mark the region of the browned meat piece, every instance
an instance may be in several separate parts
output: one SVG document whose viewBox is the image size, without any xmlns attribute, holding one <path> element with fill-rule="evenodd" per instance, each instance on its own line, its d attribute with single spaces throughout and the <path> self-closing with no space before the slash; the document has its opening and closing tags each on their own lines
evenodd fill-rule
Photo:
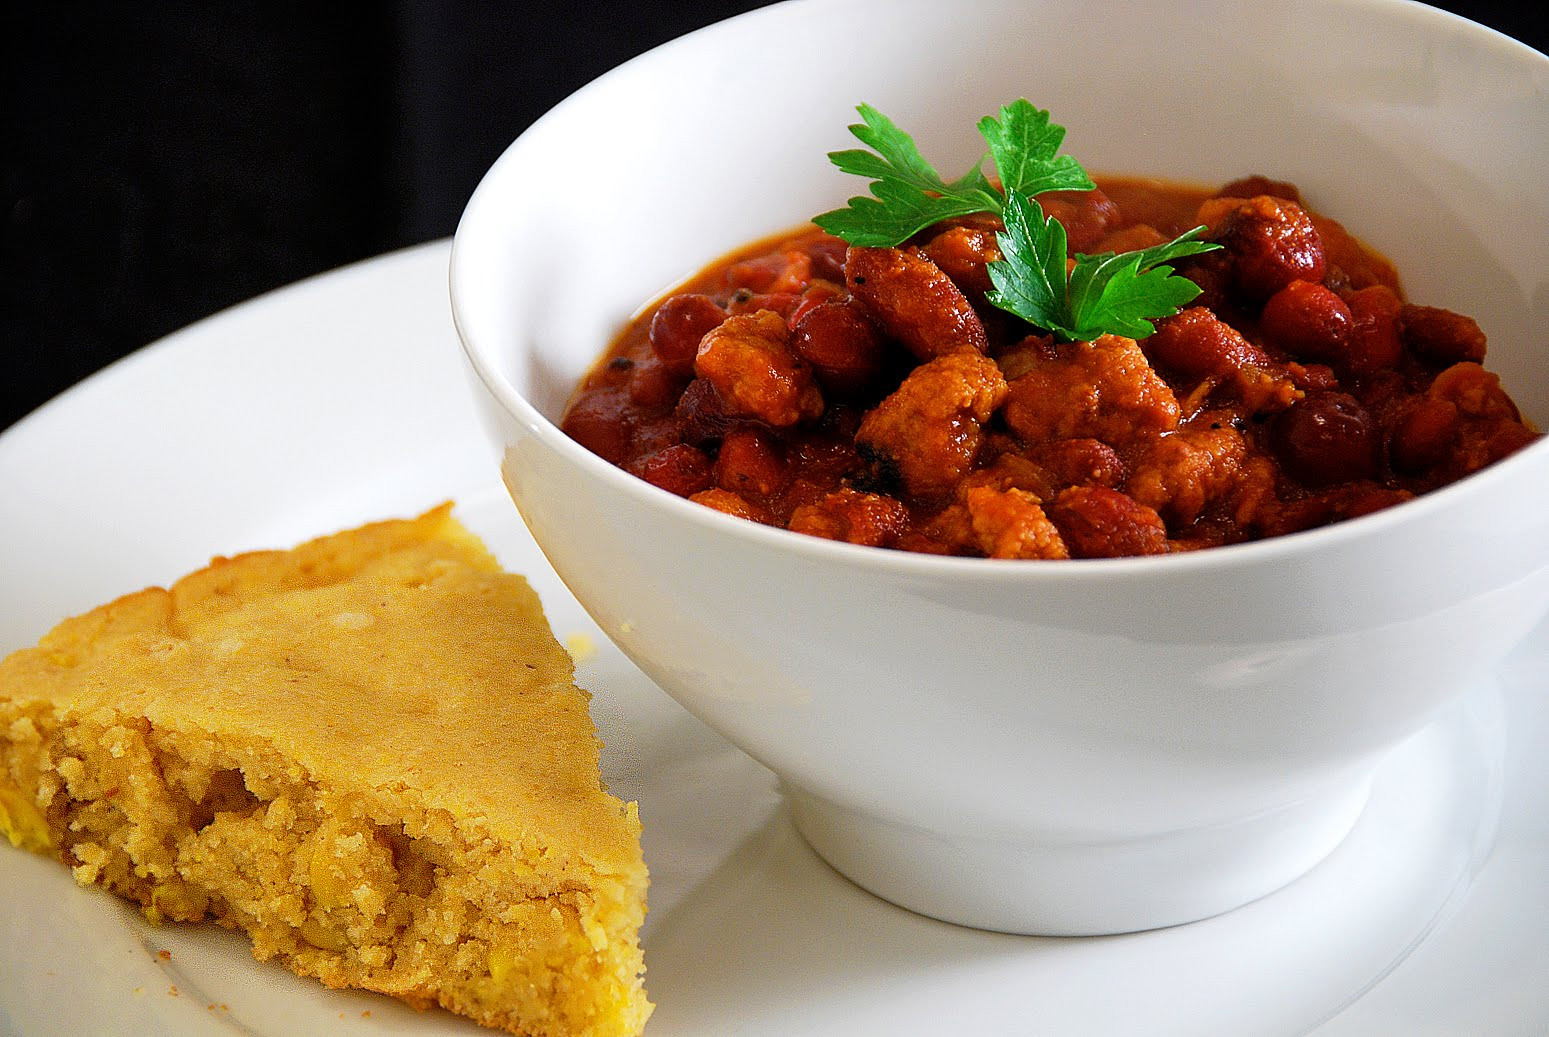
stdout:
<svg viewBox="0 0 1549 1037">
<path fill-rule="evenodd" d="M 1212 239 L 1222 244 L 1230 257 L 1233 284 L 1247 302 L 1261 303 L 1294 280 L 1322 282 L 1327 265 L 1321 238 L 1307 212 L 1295 203 L 1264 194 L 1250 199 L 1216 198 L 1201 204 L 1197 219 L 1212 229 Z"/>
<path fill-rule="evenodd" d="M 983 438 L 982 427 L 1005 398 L 1008 387 L 994 362 L 974 352 L 943 356 L 917 367 L 892 394 L 865 416 L 856 435 L 857 446 L 873 467 L 873 474 L 881 483 L 898 482 L 912 495 L 925 498 L 949 494 L 971 468 Z"/>
<path fill-rule="evenodd" d="M 1444 401 L 1455 406 L 1460 419 L 1455 451 L 1449 458 L 1444 472 L 1449 480 L 1480 469 L 1501 459 L 1536 440 L 1539 435 L 1522 423 L 1519 409 L 1502 387 L 1498 376 L 1474 362 L 1466 361 L 1451 365 L 1435 378 L 1426 395 L 1427 401 Z"/>
<path fill-rule="evenodd" d="M 732 516 L 766 524 L 770 523 L 770 517 L 764 509 L 733 492 L 716 486 L 691 495 L 689 500 Z"/>
<path fill-rule="evenodd" d="M 1116 486 L 1123 481 L 1125 470 L 1122 460 L 1112 448 L 1094 439 L 1072 439 L 1054 442 L 1040 451 L 1036 461 L 1018 453 L 1005 453 L 967 477 L 963 486 L 987 486 L 1001 490 L 1014 488 L 1027 491 L 1042 501 L 1052 500 L 1063 488 L 1081 485 Z"/>
<path fill-rule="evenodd" d="M 1185 429 L 1160 439 L 1141 456 L 1124 487 L 1125 491 L 1138 502 L 1154 509 L 1166 519 L 1174 530 L 1192 522 L 1211 504 L 1222 499 L 1235 488 L 1246 450 L 1242 435 L 1228 425 L 1218 428 Z"/>
<path fill-rule="evenodd" d="M 894 498 L 845 488 L 828 494 L 817 502 L 795 508 L 787 527 L 794 531 L 840 541 L 869 546 L 890 546 L 907 525 L 909 517 L 906 507 Z"/>
<path fill-rule="evenodd" d="M 1429 399 L 1449 401 L 1456 406 L 1460 414 L 1467 418 L 1502 418 L 1514 421 L 1520 421 L 1520 413 L 1512 400 L 1502 387 L 1498 376 L 1474 362 L 1461 362 L 1451 366 L 1437 375 L 1426 394 Z"/>
<path fill-rule="evenodd" d="M 1155 510 L 1118 491 L 1100 486 L 1073 486 L 1061 492 L 1048 511 L 1048 516 L 1060 532 L 1064 543 L 1072 556 L 1079 558 L 1117 557 L 1162 554 L 1169 550 L 1165 524 Z"/>
<path fill-rule="evenodd" d="M 1160 367 L 1184 378 L 1210 382 L 1208 389 L 1221 388 L 1231 397 L 1242 402 L 1253 412 L 1268 412 L 1283 409 L 1301 395 L 1288 371 L 1231 326 L 1203 307 L 1193 307 L 1156 322 L 1156 333 L 1145 340 L 1143 351 Z"/>
<path fill-rule="evenodd" d="M 1153 370 L 1134 340 L 1107 334 L 1093 343 L 1073 343 L 1061 346 L 1056 359 L 1035 363 L 1011 381 L 1003 413 L 1008 426 L 1027 444 L 1039 444 L 1055 439 L 1092 438 L 1121 449 L 1128 444 L 1175 428 L 1179 418 L 1179 405 L 1169 385 Z"/>
<path fill-rule="evenodd" d="M 847 283 L 853 297 L 858 300 L 885 331 L 923 361 L 954 352 L 985 352 L 987 339 L 981 320 L 959 288 L 946 273 L 922 255 L 893 248 L 850 247 L 846 264 Z"/>
<path fill-rule="evenodd" d="M 951 279 L 970 301 L 976 304 L 983 303 L 986 295 L 994 287 L 988 272 L 988 264 L 1002 259 L 994 230 L 961 225 L 950 228 L 935 236 L 923 249 L 926 256 Z"/>
<path fill-rule="evenodd" d="M 1070 557 L 1058 531 L 1033 495 L 1018 489 L 1000 491 L 987 487 L 973 487 L 964 492 L 964 500 L 979 551 L 987 557 L 1007 559 L 1063 559 Z"/>
<path fill-rule="evenodd" d="M 790 350 L 790 331 L 784 319 L 772 311 L 764 310 L 749 314 L 732 316 L 703 336 L 695 362 L 695 372 L 715 387 L 727 413 L 756 418 L 778 428 L 821 416 L 825 404 L 808 365 Z"/>
</svg>

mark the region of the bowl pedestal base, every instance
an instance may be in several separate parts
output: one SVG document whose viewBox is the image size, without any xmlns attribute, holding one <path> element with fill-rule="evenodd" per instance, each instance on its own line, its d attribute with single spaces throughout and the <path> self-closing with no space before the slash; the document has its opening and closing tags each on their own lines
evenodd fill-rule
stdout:
<svg viewBox="0 0 1549 1037">
<path fill-rule="evenodd" d="M 1352 829 L 1369 796 L 1370 774 L 1309 799 L 1237 822 L 1121 840 L 1093 841 L 1023 841 L 956 838 L 864 814 L 786 786 L 797 830 L 830 865 L 861 887 L 910 911 L 969 927 L 1028 935 L 1065 936 L 1117 934 L 1187 923 L 1229 911 L 1284 887 L 1327 857 Z"/>
</svg>

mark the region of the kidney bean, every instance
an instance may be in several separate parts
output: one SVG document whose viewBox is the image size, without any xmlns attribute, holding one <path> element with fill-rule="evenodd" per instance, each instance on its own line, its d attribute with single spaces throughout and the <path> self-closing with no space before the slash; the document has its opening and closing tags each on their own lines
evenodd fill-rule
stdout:
<svg viewBox="0 0 1549 1037">
<path fill-rule="evenodd" d="M 1149 359 L 1163 367 L 1190 379 L 1222 378 L 1243 367 L 1268 368 L 1272 362 L 1264 351 L 1246 339 L 1242 334 L 1204 307 L 1191 307 L 1155 323 L 1156 333 L 1142 341 L 1141 347 Z"/>
<path fill-rule="evenodd" d="M 1270 441 L 1283 468 L 1293 477 L 1307 486 L 1321 486 L 1333 483 L 1369 478 L 1376 472 L 1378 436 L 1371 415 L 1354 397 L 1342 392 L 1310 393 L 1278 415 L 1270 426 Z"/>
<path fill-rule="evenodd" d="M 841 286 L 825 281 L 817 281 L 801 294 L 796 304 L 788 314 L 787 319 L 793 331 L 802 318 L 813 309 L 827 302 L 838 301 L 847 298 L 847 293 Z"/>
<path fill-rule="evenodd" d="M 646 409 L 671 408 L 693 376 L 692 369 L 686 372 L 679 370 L 657 356 L 651 355 L 633 365 L 629 375 L 628 390 L 630 402 Z"/>
<path fill-rule="evenodd" d="M 684 390 L 674 408 L 674 415 L 678 420 L 683 441 L 702 445 L 719 441 L 729 430 L 740 422 L 739 418 L 729 413 L 719 393 L 711 381 L 695 377 Z"/>
<path fill-rule="evenodd" d="M 1155 510 L 1137 502 L 1125 494 L 1103 486 L 1075 486 L 1062 491 L 1047 511 L 1049 518 L 1058 529 L 1072 557 L 1082 558 L 1115 557 L 1164 554 L 1169 550 L 1165 523 Z"/>
<path fill-rule="evenodd" d="M 777 444 L 769 434 L 755 426 L 742 426 L 731 430 L 724 437 L 714 465 L 715 482 L 722 488 L 743 495 L 769 496 L 783 489 L 788 480 L 788 466 Z"/>
<path fill-rule="evenodd" d="M 1303 204 L 1299 189 L 1293 184 L 1256 174 L 1232 181 L 1224 185 L 1215 193 L 1215 197 L 1236 198 L 1251 198 L 1262 195 L 1266 195 L 1298 204 Z"/>
<path fill-rule="evenodd" d="M 1053 191 L 1040 194 L 1037 199 L 1045 214 L 1057 220 L 1066 231 L 1068 252 L 1072 253 L 1092 253 L 1111 227 L 1120 220 L 1119 207 L 1100 189 L 1086 191 Z"/>
<path fill-rule="evenodd" d="M 1296 279 L 1268 299 L 1262 312 L 1260 331 L 1270 343 L 1297 358 L 1339 363 L 1346 354 L 1353 323 L 1350 309 L 1338 295 L 1319 284 Z"/>
<path fill-rule="evenodd" d="M 884 369 L 884 342 L 877 328 L 860 305 L 852 301 L 834 301 L 820 304 L 809 310 L 796 321 L 791 344 L 795 354 L 810 364 L 819 383 L 824 390 L 843 395 L 854 395 L 864 390 Z"/>
<path fill-rule="evenodd" d="M 1403 348 L 1399 333 L 1399 318 L 1402 304 L 1394 291 L 1385 285 L 1375 284 L 1349 293 L 1345 299 L 1352 321 L 1344 365 L 1354 373 L 1369 374 L 1393 368 L 1399 361 Z"/>
<path fill-rule="evenodd" d="M 703 451 L 686 444 L 677 444 L 656 451 L 631 463 L 628 470 L 650 483 L 677 495 L 687 497 L 709 488 L 712 483 L 712 470 L 710 460 Z"/>
<path fill-rule="evenodd" d="M 757 293 L 798 293 L 811 281 L 811 259 L 807 252 L 792 247 L 777 252 L 755 257 L 732 264 L 728 269 L 726 279 L 728 287 L 735 289 L 747 289 Z"/>
<path fill-rule="evenodd" d="M 850 247 L 846 264 L 847 282 L 850 291 L 887 334 L 899 341 L 918 358 L 925 360 L 955 352 L 984 353 L 989 343 L 981 320 L 957 285 L 938 267 L 922 255 L 891 248 Z"/>
<path fill-rule="evenodd" d="M 692 375 L 694 361 L 701 340 L 705 334 L 722 323 L 728 314 L 707 294 L 685 293 L 669 297 L 658 308 L 652 318 L 649 330 L 649 339 L 652 350 L 673 372 Z"/>
<path fill-rule="evenodd" d="M 563 418 L 561 426 L 563 431 L 582 446 L 615 465 L 623 464 L 629 455 L 632 441 L 632 420 L 626 392 L 622 387 L 613 386 L 585 391 L 573 402 Z"/>
<path fill-rule="evenodd" d="M 1459 432 L 1459 414 L 1456 405 L 1447 400 L 1422 398 L 1399 418 L 1392 431 L 1389 442 L 1390 462 L 1395 470 L 1412 475 L 1424 472 L 1442 463 L 1451 453 Z"/>
<path fill-rule="evenodd" d="M 844 269 L 848 245 L 843 239 L 826 234 L 815 235 L 804 247 L 810 259 L 811 276 L 842 284 L 845 279 Z"/>
<path fill-rule="evenodd" d="M 1474 319 L 1442 308 L 1404 304 L 1400 312 L 1400 332 L 1403 343 L 1416 355 L 1436 364 L 1445 365 L 1466 361 L 1478 363 L 1484 359 L 1487 344 L 1486 337 Z"/>
</svg>

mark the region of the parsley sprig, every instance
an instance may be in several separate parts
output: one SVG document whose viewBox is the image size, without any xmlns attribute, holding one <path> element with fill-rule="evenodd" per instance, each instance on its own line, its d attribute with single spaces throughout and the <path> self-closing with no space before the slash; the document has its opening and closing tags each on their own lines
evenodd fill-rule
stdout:
<svg viewBox="0 0 1549 1037">
<path fill-rule="evenodd" d="M 1092 190 L 1096 186 L 1075 158 L 1058 154 L 1066 130 L 1051 121 L 1050 113 L 1021 98 L 977 123 L 989 149 L 968 172 L 949 183 L 923 158 L 913 138 L 868 104 L 857 107 L 864 122 L 849 129 L 869 150 L 835 151 L 828 156 L 840 170 L 872 179 L 869 196 L 852 197 L 846 207 L 819 215 L 813 222 L 855 246 L 893 247 L 940 220 L 984 212 L 1000 215 L 1005 231 L 996 235 L 1003 259 L 988 264 L 994 290 L 986 297 L 994 305 L 1069 341 L 1089 341 L 1109 332 L 1140 339 L 1154 332 L 1153 319 L 1174 314 L 1201 291 L 1194 283 L 1173 273 L 1166 263 L 1221 247 L 1199 239 L 1206 228 L 1198 227 L 1163 245 L 1132 252 L 1069 256 L 1063 225 L 1045 214 L 1033 196 L 1052 190 Z M 982 172 L 986 156 L 994 162 L 999 185 Z"/>
</svg>

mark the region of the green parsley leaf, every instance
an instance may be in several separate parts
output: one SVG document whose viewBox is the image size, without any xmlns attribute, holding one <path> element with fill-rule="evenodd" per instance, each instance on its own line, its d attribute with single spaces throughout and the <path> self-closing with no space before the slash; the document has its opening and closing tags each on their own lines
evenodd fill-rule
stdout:
<svg viewBox="0 0 1549 1037">
<path fill-rule="evenodd" d="M 820 215 L 813 220 L 821 228 L 856 245 L 890 248 L 939 220 L 986 211 L 998 211 L 1001 200 L 977 166 L 949 185 L 922 156 L 911 136 L 870 105 L 862 104 L 857 108 L 865 123 L 849 126 L 851 133 L 876 153 L 854 150 L 831 152 L 828 157 L 840 170 L 873 179 L 870 190 L 875 197 L 850 198 L 848 207 Z"/>
<path fill-rule="evenodd" d="M 1194 228 L 1170 242 L 1147 249 L 1120 254 L 1078 255 L 1067 273 L 1066 235 L 1057 220 L 1044 215 L 1037 201 L 1009 194 L 1003 215 L 1006 230 L 996 237 L 1004 259 L 989 264 L 988 273 L 996 289 L 987 296 L 991 303 L 1069 341 L 1091 341 L 1108 332 L 1142 339 L 1155 331 L 1152 319 L 1172 315 L 1200 293 L 1198 285 L 1172 272 L 1165 263 L 1221 247 L 1199 239 L 1206 228 Z"/>
<path fill-rule="evenodd" d="M 988 274 L 996 289 L 986 295 L 992 304 L 1049 331 L 1065 331 L 1067 286 L 1067 241 L 1065 229 L 1057 220 L 1045 216 L 1037 202 L 1017 194 L 1008 198 L 1002 215 L 1006 230 L 996 238 L 1004 259 L 988 264 Z"/>
<path fill-rule="evenodd" d="M 999 119 L 987 116 L 978 123 L 978 129 L 986 140 L 1005 194 L 1019 194 L 1030 196 L 1053 190 L 1093 190 L 1096 186 L 1074 157 L 1057 155 L 1066 133 L 1065 128 L 1051 122 L 1049 112 L 1037 108 L 1025 99 L 1019 100 L 1001 108 Z"/>
<path fill-rule="evenodd" d="M 1174 260 L 1221 247 L 1199 240 L 1205 228 L 1195 228 L 1168 243 L 1130 253 L 1069 257 L 1065 229 L 1045 213 L 1032 196 L 1053 190 L 1093 190 L 1096 186 L 1075 158 L 1058 154 L 1067 131 L 1026 99 L 1019 99 L 976 124 L 989 149 L 966 174 L 948 183 L 922 155 L 912 137 L 869 104 L 857 106 L 863 121 L 848 128 L 868 148 L 831 152 L 828 157 L 840 170 L 871 179 L 870 195 L 851 198 L 846 207 L 814 217 L 817 226 L 859 247 L 894 247 L 938 221 L 983 212 L 1000 215 L 1006 230 L 997 236 L 1003 258 L 987 267 L 994 289 L 986 296 L 992 304 L 1069 341 L 1090 341 L 1110 332 L 1140 339 L 1154 332 L 1153 319 L 1171 315 L 1199 294 L 1199 288 L 1165 266 Z M 999 187 L 982 172 L 985 157 L 994 161 Z"/>
<path fill-rule="evenodd" d="M 940 220 L 982 212 L 1001 213 L 1006 192 L 1032 194 L 1050 190 L 1089 190 L 1096 187 L 1073 157 L 1056 155 L 1066 130 L 1050 121 L 1050 114 L 1023 99 L 1000 109 L 999 117 L 986 116 L 977 126 L 987 142 L 1002 186 L 998 188 L 982 173 L 983 155 L 966 174 L 948 183 L 922 155 L 912 137 L 871 105 L 861 104 L 857 109 L 864 121 L 849 127 L 850 132 L 873 151 L 855 149 L 831 152 L 828 157 L 842 171 L 869 178 L 872 197 L 851 197 L 847 207 L 819 215 L 813 221 L 821 228 L 853 244 L 870 247 L 892 247 Z"/>
</svg>

